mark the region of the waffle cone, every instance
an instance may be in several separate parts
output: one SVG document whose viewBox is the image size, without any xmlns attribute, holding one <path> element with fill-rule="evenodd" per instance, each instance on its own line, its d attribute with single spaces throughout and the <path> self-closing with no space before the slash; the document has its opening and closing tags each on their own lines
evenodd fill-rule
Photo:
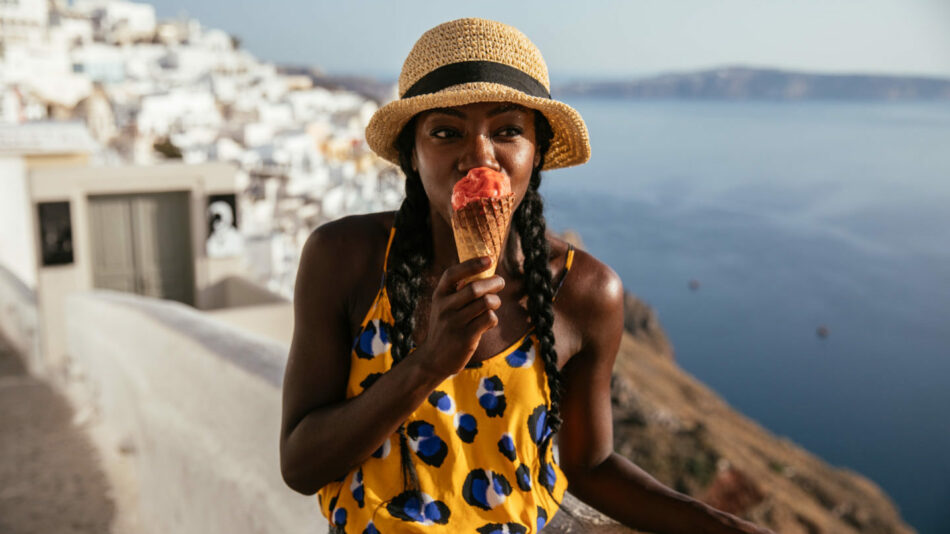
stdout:
<svg viewBox="0 0 950 534">
<path fill-rule="evenodd" d="M 510 194 L 504 197 L 484 198 L 470 202 L 460 209 L 453 212 L 452 223 L 459 261 L 463 262 L 475 257 L 488 256 L 492 257 L 492 265 L 486 270 L 462 281 L 462 285 L 477 279 L 493 277 L 513 213 L 514 195 Z"/>
</svg>

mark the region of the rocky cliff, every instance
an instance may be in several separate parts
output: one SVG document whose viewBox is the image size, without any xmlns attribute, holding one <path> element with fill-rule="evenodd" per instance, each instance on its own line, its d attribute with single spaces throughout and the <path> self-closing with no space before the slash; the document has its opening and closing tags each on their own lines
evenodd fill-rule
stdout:
<svg viewBox="0 0 950 534">
<path fill-rule="evenodd" d="M 893 502 L 876 484 L 855 472 L 829 465 L 783 436 L 777 436 L 729 406 L 721 397 L 675 364 L 673 349 L 651 308 L 629 293 L 626 298 L 626 325 L 611 384 L 614 426 L 614 448 L 666 485 L 720 509 L 770 528 L 780 534 L 902 534 L 916 532 L 902 521 Z M 574 517 L 594 514 L 575 501 L 565 503 L 565 525 Z M 579 245 L 577 236 L 565 236 Z M 572 531 L 568 524 L 561 531 Z"/>
</svg>

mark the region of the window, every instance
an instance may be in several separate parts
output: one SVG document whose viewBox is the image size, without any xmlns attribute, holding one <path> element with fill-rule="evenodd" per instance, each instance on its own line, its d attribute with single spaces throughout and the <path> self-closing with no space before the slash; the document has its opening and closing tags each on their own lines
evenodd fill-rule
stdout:
<svg viewBox="0 0 950 534">
<path fill-rule="evenodd" d="M 42 254 L 42 266 L 73 264 L 73 247 L 71 231 L 70 205 L 68 201 L 61 202 L 47 202 L 38 204 L 38 208 L 40 232 L 40 246 Z"/>
</svg>

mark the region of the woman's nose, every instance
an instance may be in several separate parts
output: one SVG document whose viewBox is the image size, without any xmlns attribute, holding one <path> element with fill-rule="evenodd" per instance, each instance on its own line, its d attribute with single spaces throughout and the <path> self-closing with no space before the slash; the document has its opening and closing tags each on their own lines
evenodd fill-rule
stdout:
<svg viewBox="0 0 950 534">
<path fill-rule="evenodd" d="M 501 171 L 495 154 L 494 145 L 489 134 L 479 134 L 471 136 L 469 141 L 465 146 L 465 150 L 459 162 L 459 170 L 464 173 L 473 168 L 478 167 L 487 167 L 497 171 Z"/>
</svg>

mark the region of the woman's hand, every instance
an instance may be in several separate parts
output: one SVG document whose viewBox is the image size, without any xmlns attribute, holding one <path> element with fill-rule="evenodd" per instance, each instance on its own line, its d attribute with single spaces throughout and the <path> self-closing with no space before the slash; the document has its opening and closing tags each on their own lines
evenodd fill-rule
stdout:
<svg viewBox="0 0 950 534">
<path fill-rule="evenodd" d="M 485 270 L 491 265 L 491 259 L 487 257 L 469 259 L 445 270 L 432 294 L 426 337 L 412 357 L 423 358 L 418 362 L 426 371 L 445 377 L 456 374 L 466 365 L 474 353 L 484 332 L 498 325 L 498 319 L 494 311 L 500 307 L 501 300 L 497 293 L 506 285 L 502 277 L 495 275 L 486 279 L 476 280 L 459 288 L 460 281 Z"/>
</svg>

